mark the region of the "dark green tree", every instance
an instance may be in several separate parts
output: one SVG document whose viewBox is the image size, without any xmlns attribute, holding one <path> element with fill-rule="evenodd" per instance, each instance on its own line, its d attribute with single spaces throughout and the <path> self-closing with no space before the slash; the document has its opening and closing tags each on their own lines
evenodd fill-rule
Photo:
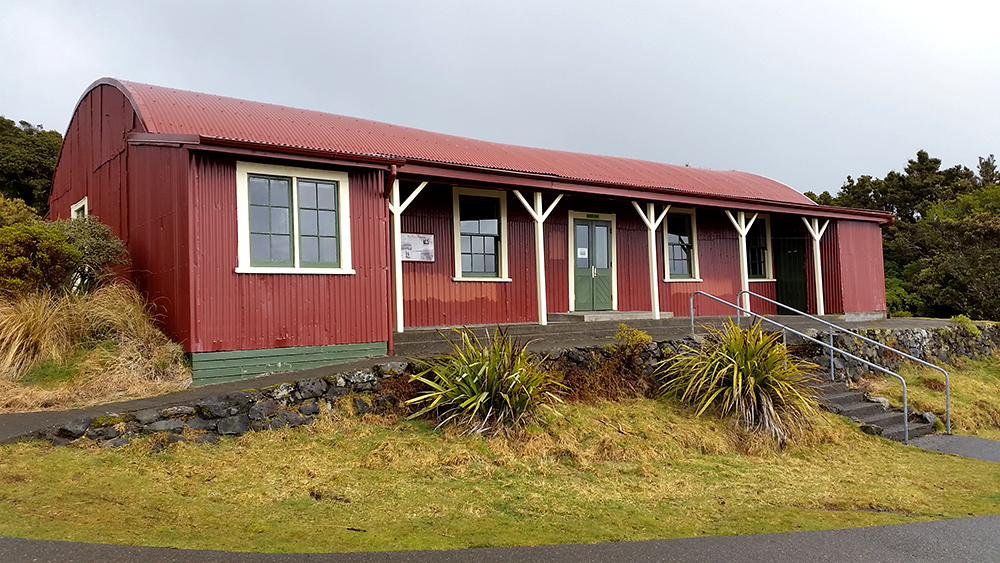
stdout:
<svg viewBox="0 0 1000 563">
<path fill-rule="evenodd" d="M 48 199 L 51 189 L 53 173 L 63 138 L 57 131 L 46 130 L 40 125 L 33 125 L 25 121 L 15 122 L 0 116 L 0 194 L 9 198 L 17 198 L 24 201 L 43 216 L 47 211 Z"/>
</svg>

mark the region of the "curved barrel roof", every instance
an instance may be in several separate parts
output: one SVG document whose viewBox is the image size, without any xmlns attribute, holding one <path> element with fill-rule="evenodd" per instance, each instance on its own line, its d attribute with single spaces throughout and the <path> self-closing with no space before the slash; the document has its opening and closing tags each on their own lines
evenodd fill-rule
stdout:
<svg viewBox="0 0 1000 563">
<path fill-rule="evenodd" d="M 478 140 L 357 118 L 106 78 L 94 83 L 88 91 L 104 83 L 121 89 L 131 101 L 147 132 L 157 134 L 197 135 L 203 139 L 249 143 L 276 148 L 292 148 L 371 157 L 382 157 L 491 170 L 535 174 L 570 182 L 590 182 L 661 191 L 676 191 L 714 197 L 764 200 L 802 205 L 814 203 L 787 185 L 759 175 L 735 171 L 714 171 L 633 159 L 527 147 Z"/>
</svg>

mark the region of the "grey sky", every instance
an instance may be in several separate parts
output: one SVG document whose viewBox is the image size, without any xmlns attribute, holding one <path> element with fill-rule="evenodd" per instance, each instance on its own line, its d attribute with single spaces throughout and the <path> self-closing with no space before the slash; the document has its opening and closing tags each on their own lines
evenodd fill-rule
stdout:
<svg viewBox="0 0 1000 563">
<path fill-rule="evenodd" d="M 90 82 L 104 76 L 360 117 L 492 141 L 637 158 L 715 169 L 748 171 L 771 177 L 802 191 L 837 190 L 847 175 L 885 175 L 923 148 L 946 163 L 975 166 L 977 157 L 1000 151 L 1000 33 L 1000 2 L 885 0 L 812 2 L 803 0 L 595 1 L 495 0 L 491 2 L 384 0 L 252 2 L 248 0 L 141 2 L 2 0 L 0 7 L 0 115 L 65 131 L 76 102 Z"/>
</svg>

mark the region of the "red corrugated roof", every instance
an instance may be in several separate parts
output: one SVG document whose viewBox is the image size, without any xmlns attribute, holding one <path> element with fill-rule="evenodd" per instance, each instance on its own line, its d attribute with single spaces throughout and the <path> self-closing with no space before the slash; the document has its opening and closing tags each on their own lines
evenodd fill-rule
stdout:
<svg viewBox="0 0 1000 563">
<path fill-rule="evenodd" d="M 566 181 L 595 182 L 649 189 L 672 190 L 716 197 L 748 198 L 789 203 L 812 204 L 811 200 L 784 184 L 755 174 L 733 171 L 714 171 L 626 158 L 594 155 L 489 142 L 344 116 L 111 79 L 102 79 L 94 84 L 114 84 L 129 96 L 149 133 L 190 135 L 280 147 L 290 147 L 347 154 L 376 156 L 543 175 Z"/>
</svg>

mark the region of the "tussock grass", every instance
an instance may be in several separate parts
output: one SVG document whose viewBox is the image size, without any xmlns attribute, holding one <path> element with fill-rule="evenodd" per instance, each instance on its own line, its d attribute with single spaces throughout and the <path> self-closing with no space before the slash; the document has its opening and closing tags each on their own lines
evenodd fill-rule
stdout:
<svg viewBox="0 0 1000 563">
<path fill-rule="evenodd" d="M 946 366 L 951 384 L 951 404 L 953 432 L 1000 439 L 1000 358 L 995 357 L 986 360 L 976 361 L 960 361 L 952 366 Z M 945 414 L 945 392 L 944 377 L 940 372 L 912 364 L 905 364 L 898 372 L 907 382 L 909 403 L 918 411 L 931 411 L 943 422 Z M 875 374 L 866 374 L 859 385 L 872 395 L 887 397 L 894 406 L 902 407 L 902 388 L 896 379 L 883 378 Z"/>
<path fill-rule="evenodd" d="M 520 435 L 468 435 L 454 425 L 435 430 L 428 421 L 405 421 L 393 426 L 374 416 L 353 417 L 340 410 L 322 414 L 313 426 L 249 434 L 214 445 L 174 444 L 152 454 L 155 438 L 144 438 L 121 450 L 105 450 L 85 442 L 73 449 L 23 443 L 0 448 L 0 528 L 8 535 L 178 547 L 257 551 L 360 551 L 394 549 L 430 549 L 649 539 L 688 536 L 772 532 L 898 523 L 999 512 L 1000 468 L 995 464 L 935 454 L 861 434 L 846 421 L 827 415 L 799 442 L 779 451 L 767 446 L 749 454 L 733 427 L 716 419 L 691 417 L 691 411 L 673 402 L 639 399 L 596 405 L 569 405 L 544 427 L 528 426 Z"/>
<path fill-rule="evenodd" d="M 185 365 L 183 349 L 168 339 L 154 324 L 142 298 L 134 288 L 122 283 L 106 285 L 87 295 L 41 293 L 0 300 L 0 412 L 7 412 L 78 406 L 131 397 L 154 395 L 179 389 L 190 385 L 190 371 Z"/>
<path fill-rule="evenodd" d="M 698 348 L 687 346 L 673 357 L 659 363 L 659 367 L 664 370 L 662 392 L 696 408 L 698 416 L 711 409 L 721 416 L 732 420 L 738 429 L 750 436 L 759 435 L 768 437 L 780 446 L 804 433 L 818 414 L 818 402 L 813 390 L 815 365 L 792 357 L 780 339 L 780 333 L 766 333 L 761 329 L 759 321 L 745 330 L 730 319 L 722 329 L 708 327 L 709 335 Z"/>
</svg>

